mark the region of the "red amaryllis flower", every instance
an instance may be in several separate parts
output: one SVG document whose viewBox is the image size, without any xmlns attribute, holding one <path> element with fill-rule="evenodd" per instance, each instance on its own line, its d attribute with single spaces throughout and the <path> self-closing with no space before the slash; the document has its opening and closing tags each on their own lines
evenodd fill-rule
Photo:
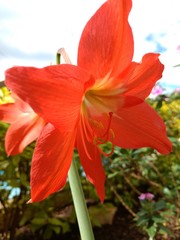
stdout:
<svg viewBox="0 0 180 240">
<path fill-rule="evenodd" d="M 164 123 L 156 113 L 144 100 L 150 93 L 157 80 L 162 76 L 163 67 L 158 58 L 158 54 L 149 53 L 144 56 L 141 63 L 132 62 L 133 50 L 133 38 L 131 29 L 128 22 L 128 15 L 131 8 L 131 0 L 107 0 L 85 26 L 80 40 L 78 52 L 78 66 L 68 64 L 45 67 L 41 69 L 30 67 L 14 67 L 6 71 L 6 85 L 33 108 L 35 112 L 47 122 L 52 123 L 45 126 L 38 139 L 32 161 L 31 176 L 31 195 L 32 201 L 40 201 L 64 186 L 75 146 L 78 150 L 82 164 L 87 177 L 95 186 L 100 199 L 104 199 L 104 188 L 105 174 L 102 166 L 100 145 L 108 141 L 112 143 L 112 153 L 114 144 L 124 148 L 132 148 L 149 147 L 154 148 L 164 155 L 171 151 L 171 144 L 167 137 Z"/>
<path fill-rule="evenodd" d="M 0 107 L 0 120 L 11 124 L 11 125 L 8 129 L 5 139 L 5 145 L 6 151 L 8 155 L 15 155 L 21 153 L 27 145 L 28 145 L 38 138 L 39 135 L 41 131 L 45 124 L 44 120 L 36 114 L 33 110 L 29 105 L 29 104 L 20 99 L 19 97 L 14 94 L 11 94 L 12 98 L 12 102 L 10 103 L 1 104 Z"/>
</svg>

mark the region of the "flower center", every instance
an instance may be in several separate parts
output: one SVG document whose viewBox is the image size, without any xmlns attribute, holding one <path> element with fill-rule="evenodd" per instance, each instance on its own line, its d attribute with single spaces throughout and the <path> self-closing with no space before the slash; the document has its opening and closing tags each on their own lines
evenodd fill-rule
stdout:
<svg viewBox="0 0 180 240">
<path fill-rule="evenodd" d="M 90 89 L 85 94 L 83 101 L 83 111 L 88 119 L 90 125 L 93 132 L 93 142 L 99 149 L 102 154 L 106 156 L 110 156 L 114 151 L 114 141 L 115 135 L 111 127 L 112 123 L 113 112 L 115 112 L 117 107 L 117 103 L 118 101 L 116 97 L 116 95 L 110 93 L 110 90 L 109 92 L 100 90 Z M 111 145 L 111 149 L 109 153 L 106 153 L 106 152 L 102 150 L 104 149 L 103 144 L 107 144 L 105 143 L 110 143 Z"/>
</svg>

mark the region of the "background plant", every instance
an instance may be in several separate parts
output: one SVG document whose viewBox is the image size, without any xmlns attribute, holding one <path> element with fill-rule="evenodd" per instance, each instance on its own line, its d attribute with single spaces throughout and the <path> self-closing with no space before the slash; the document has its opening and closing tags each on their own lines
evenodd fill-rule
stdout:
<svg viewBox="0 0 180 240">
<path fill-rule="evenodd" d="M 106 186 L 106 198 L 104 204 L 100 204 L 94 189 L 84 176 L 83 169 L 78 164 L 82 183 L 92 222 L 94 227 L 100 228 L 107 224 L 113 224 L 113 220 L 118 208 L 124 208 L 131 217 L 132 221 L 131 224 L 135 224 L 134 219 L 138 219 L 139 214 L 145 212 L 146 204 L 139 201 L 138 196 L 144 192 L 152 192 L 155 196 L 155 202 L 152 209 L 157 208 L 156 204 L 163 207 L 157 211 L 159 217 L 156 218 L 166 231 L 155 231 L 155 239 L 179 239 L 180 193 L 179 195 L 180 185 L 179 173 L 180 169 L 180 150 L 179 146 L 180 142 L 180 93 L 176 91 L 168 95 L 162 94 L 152 99 L 148 99 L 148 102 L 159 112 L 167 126 L 167 132 L 169 137 L 173 143 L 173 152 L 167 156 L 163 156 L 152 149 L 147 148 L 126 150 L 116 147 L 112 157 L 103 157 L 103 164 L 107 175 Z M 0 238 L 5 239 L 58 239 L 66 233 L 76 230 L 76 221 L 69 187 L 68 183 L 61 192 L 57 193 L 40 203 L 30 204 L 25 204 L 29 199 L 30 190 L 29 187 L 29 176 L 32 154 L 34 147 L 34 143 L 27 147 L 23 153 L 13 157 L 7 157 L 4 147 L 4 138 L 8 125 L 0 122 L 0 227 Z M 8 90 L 5 87 L 0 89 L 0 104 L 10 101 Z M 149 220 L 145 217 L 144 224 L 138 224 L 138 229 L 146 235 L 147 225 Z M 109 152 L 110 146 L 107 144 L 103 146 L 103 151 Z M 76 151 L 75 156 L 77 163 L 80 161 Z M 152 216 L 156 215 L 155 209 Z"/>
</svg>

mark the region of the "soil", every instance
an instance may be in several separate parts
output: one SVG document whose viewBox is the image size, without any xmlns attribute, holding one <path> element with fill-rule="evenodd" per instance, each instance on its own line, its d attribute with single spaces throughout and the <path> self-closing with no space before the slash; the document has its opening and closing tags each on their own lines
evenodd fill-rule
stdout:
<svg viewBox="0 0 180 240">
<path fill-rule="evenodd" d="M 104 225 L 100 228 L 96 227 L 93 230 L 95 238 L 95 240 L 148 240 L 148 239 L 143 233 L 139 232 L 139 230 L 135 225 L 133 222 L 132 217 L 126 210 L 122 208 L 117 211 L 114 217 L 113 222 L 112 224 Z M 75 227 L 73 232 L 69 233 L 68 233 L 62 237 L 62 240 L 80 240 L 78 228 Z"/>
</svg>

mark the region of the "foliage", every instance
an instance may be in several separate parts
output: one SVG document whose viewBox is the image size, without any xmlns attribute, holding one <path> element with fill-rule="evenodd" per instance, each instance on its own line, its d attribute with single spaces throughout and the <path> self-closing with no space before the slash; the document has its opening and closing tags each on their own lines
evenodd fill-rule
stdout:
<svg viewBox="0 0 180 240">
<path fill-rule="evenodd" d="M 172 232 L 165 226 L 165 224 L 168 220 L 169 217 L 172 216 L 173 209 L 171 209 L 171 206 L 167 205 L 167 204 L 164 200 L 154 201 L 146 199 L 141 201 L 140 200 L 141 206 L 141 207 L 139 211 L 136 216 L 135 220 L 137 221 L 137 226 L 139 226 L 148 234 L 149 238 L 150 239 L 154 239 L 154 237 L 158 234 L 156 233 L 167 234 L 173 236 Z"/>
<path fill-rule="evenodd" d="M 175 92 L 170 95 L 160 95 L 153 99 L 148 99 L 148 102 L 159 112 L 166 124 L 167 128 L 167 133 L 173 144 L 173 152 L 165 156 L 160 154 L 154 150 L 149 148 L 135 149 L 123 149 L 116 147 L 111 157 L 107 157 L 103 159 L 103 164 L 107 175 L 106 186 L 106 197 L 104 205 L 100 204 L 94 189 L 92 185 L 85 178 L 83 170 L 80 166 L 77 152 L 75 150 L 75 158 L 79 165 L 79 171 L 82 177 L 82 183 L 89 209 L 91 219 L 94 226 L 100 227 L 106 224 L 112 224 L 116 209 L 123 206 L 132 216 L 139 229 L 149 234 L 154 234 L 154 239 L 158 238 L 159 233 L 163 234 L 160 239 L 168 236 L 170 240 L 174 234 L 174 239 L 178 239 L 178 235 L 180 210 L 180 181 L 179 177 L 180 165 L 179 135 L 180 131 L 180 96 L 179 92 Z M 31 204 L 26 204 L 30 196 L 30 186 L 29 188 L 31 159 L 35 143 L 27 147 L 23 153 L 16 156 L 8 157 L 5 152 L 4 147 L 4 141 L 5 135 L 8 125 L 4 123 L 0 122 L 0 149 L 1 153 L 0 158 L 0 238 L 5 239 L 59 239 L 65 233 L 72 230 L 72 226 L 76 223 L 68 181 L 66 186 L 61 192 L 54 194 L 42 202 Z M 144 192 L 152 192 L 155 196 L 155 200 L 151 201 L 139 201 L 138 196 Z M 8 90 L 4 88 L 0 90 L 0 104 L 11 101 Z M 103 146 L 103 151 L 109 152 L 112 146 L 107 144 Z"/>
<path fill-rule="evenodd" d="M 0 90 L 0 104 L 7 103 L 8 102 L 12 102 L 12 99 L 10 93 L 6 87 L 1 87 Z"/>
</svg>

